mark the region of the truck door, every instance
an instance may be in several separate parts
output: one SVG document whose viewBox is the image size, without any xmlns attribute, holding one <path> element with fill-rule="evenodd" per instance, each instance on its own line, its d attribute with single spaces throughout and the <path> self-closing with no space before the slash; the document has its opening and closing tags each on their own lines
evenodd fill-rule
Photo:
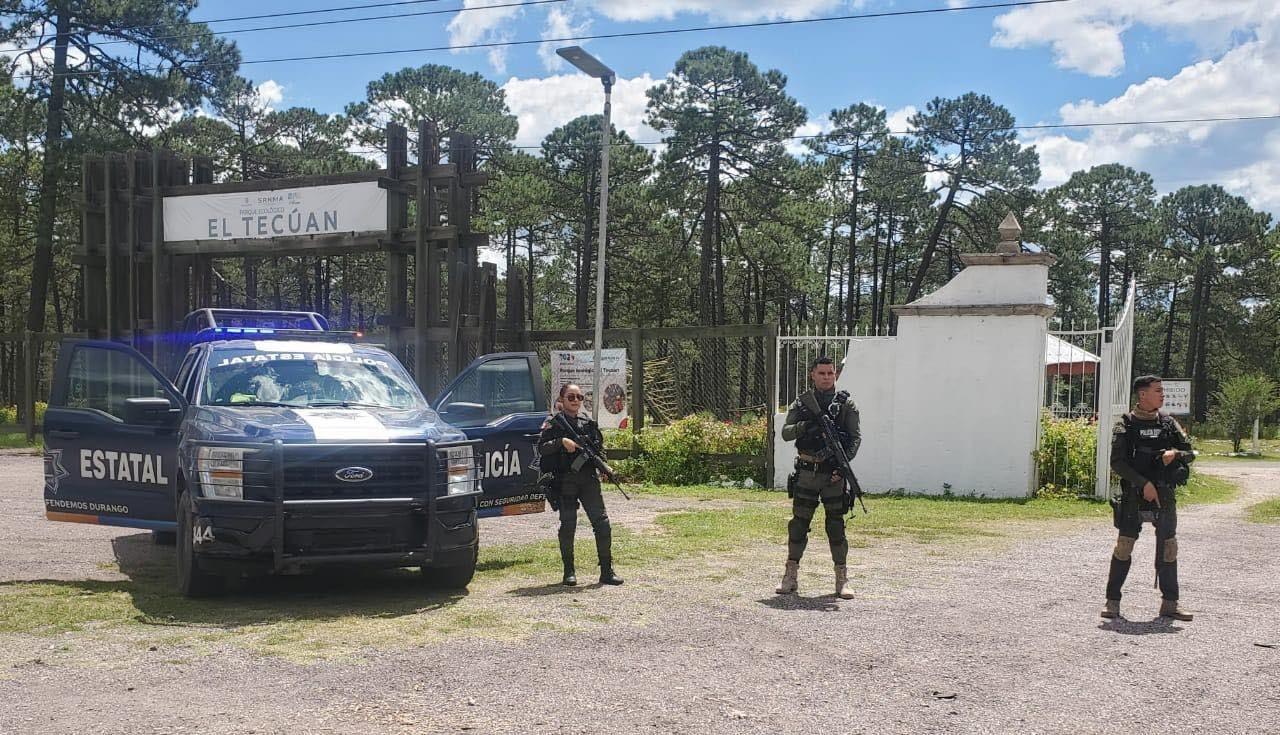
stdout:
<svg viewBox="0 0 1280 735">
<path fill-rule="evenodd" d="M 64 341 L 56 363 L 49 405 L 44 422 L 46 515 L 50 520 L 78 522 L 162 530 L 175 530 L 173 489 L 178 471 L 177 449 L 180 423 L 187 403 L 178 392 L 143 356 L 130 347 L 109 341 Z"/>
<path fill-rule="evenodd" d="M 502 353 L 479 357 L 451 383 L 434 403 L 436 410 L 446 422 L 463 430 L 469 439 L 481 439 L 483 495 L 479 507 L 482 516 L 523 514 L 544 511 L 544 495 L 536 490 L 537 471 L 533 467 L 536 441 L 547 415 L 544 385 L 537 353 Z"/>
</svg>

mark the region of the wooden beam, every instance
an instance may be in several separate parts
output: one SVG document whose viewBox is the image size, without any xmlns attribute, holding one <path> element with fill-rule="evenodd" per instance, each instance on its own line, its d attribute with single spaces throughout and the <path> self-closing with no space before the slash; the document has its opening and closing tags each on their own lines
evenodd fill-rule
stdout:
<svg viewBox="0 0 1280 735">
<path fill-rule="evenodd" d="M 163 187 L 161 192 L 162 196 L 185 196 L 209 194 L 242 193 L 354 183 L 373 182 L 390 175 L 386 169 L 366 171 L 317 175 L 272 179 L 263 179 L 240 182 L 206 183 L 198 183 L 190 185 L 174 185 Z"/>
</svg>

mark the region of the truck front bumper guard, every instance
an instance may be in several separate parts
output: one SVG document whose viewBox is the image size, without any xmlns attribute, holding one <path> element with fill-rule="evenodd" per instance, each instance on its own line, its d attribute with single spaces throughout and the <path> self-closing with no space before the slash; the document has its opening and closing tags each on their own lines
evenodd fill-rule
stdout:
<svg viewBox="0 0 1280 735">
<path fill-rule="evenodd" d="M 191 483 L 196 503 L 196 554 L 203 560 L 216 563 L 259 559 L 269 550 L 272 570 L 276 573 L 294 572 L 304 567 L 337 564 L 365 564 L 389 566 L 430 565 L 442 555 L 470 552 L 477 542 L 477 505 L 481 494 L 479 457 L 475 451 L 481 440 L 372 445 L 425 453 L 425 472 L 421 482 L 403 489 L 403 494 L 392 497 L 304 499 L 289 499 L 285 479 L 286 458 L 292 446 L 313 448 L 317 445 L 288 445 L 277 439 L 270 445 L 212 441 L 193 442 L 192 447 L 211 446 L 258 451 L 257 465 L 265 458 L 268 466 L 261 474 L 266 481 L 254 485 L 260 497 L 237 499 L 204 496 L 200 488 L 198 460 L 193 450 Z M 286 544 L 291 536 L 372 526 L 393 534 L 392 527 L 403 527 L 421 520 L 426 525 L 419 544 L 354 543 L 348 548 L 310 553 L 297 550 L 298 544 Z M 448 450 L 472 446 L 472 459 L 467 475 L 472 490 L 449 495 Z M 370 444 L 324 443 L 323 448 L 336 451 L 368 449 Z M 376 548 L 394 545 L 401 548 L 389 551 Z M 262 499 L 264 489 L 270 499 Z"/>
</svg>

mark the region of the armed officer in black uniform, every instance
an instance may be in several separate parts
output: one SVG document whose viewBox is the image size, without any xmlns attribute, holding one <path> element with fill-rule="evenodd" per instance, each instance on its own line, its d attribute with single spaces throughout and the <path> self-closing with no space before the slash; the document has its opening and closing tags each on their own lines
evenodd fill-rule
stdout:
<svg viewBox="0 0 1280 735">
<path fill-rule="evenodd" d="M 591 444 L 598 453 L 604 446 L 603 437 L 596 422 L 580 414 L 585 397 L 581 387 L 568 383 L 559 390 L 559 401 L 564 409 L 544 423 L 539 441 L 540 466 L 543 473 L 551 475 L 548 498 L 558 498 L 560 523 L 558 536 L 564 571 L 563 584 L 573 586 L 577 584 L 574 557 L 574 539 L 577 521 L 577 510 L 580 503 L 592 525 L 600 566 L 600 584 L 620 585 L 624 582 L 613 570 L 611 552 L 611 528 L 603 500 L 601 484 L 595 466 L 581 450 L 573 435 L 562 423 L 561 418 L 569 422 L 579 439 Z"/>
<path fill-rule="evenodd" d="M 1133 411 L 1121 417 L 1113 429 L 1111 467 L 1121 478 L 1122 494 L 1114 500 L 1114 523 L 1119 533 L 1111 560 L 1105 606 L 1101 613 L 1104 618 L 1120 618 L 1121 589 L 1131 566 L 1131 554 L 1144 522 L 1150 522 L 1155 526 L 1156 540 L 1155 566 L 1157 582 L 1162 594 L 1161 616 L 1189 622 L 1193 616 L 1180 609 L 1177 571 L 1178 541 L 1176 535 L 1176 486 L 1185 483 L 1189 474 L 1188 465 L 1195 457 L 1190 441 L 1180 425 L 1171 417 L 1158 411 L 1164 404 L 1162 380 L 1155 376 L 1142 376 L 1133 382 L 1138 402 Z"/>
<path fill-rule="evenodd" d="M 853 400 L 845 393 L 835 392 L 836 371 L 833 360 L 823 355 L 813 362 L 810 375 L 814 390 L 800 395 L 790 408 L 784 422 L 782 437 L 784 441 L 795 441 L 797 449 L 795 471 L 788 480 L 788 492 L 793 501 L 793 516 L 788 525 L 788 556 L 782 581 L 775 591 L 779 594 L 792 594 L 798 590 L 798 566 L 805 549 L 812 519 L 820 503 L 825 509 L 825 528 L 835 569 L 835 594 L 842 599 L 852 599 L 852 593 L 846 589 L 848 548 L 844 517 L 853 499 L 845 493 L 845 479 L 841 476 L 837 459 L 826 450 L 819 415 L 834 415 L 834 423 L 848 458 L 853 459 L 861 443 L 859 413 Z"/>
</svg>

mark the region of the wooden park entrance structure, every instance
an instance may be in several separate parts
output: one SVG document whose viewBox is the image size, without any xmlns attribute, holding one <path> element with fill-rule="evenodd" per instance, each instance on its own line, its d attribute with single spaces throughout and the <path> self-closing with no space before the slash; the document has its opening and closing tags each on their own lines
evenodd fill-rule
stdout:
<svg viewBox="0 0 1280 735">
<path fill-rule="evenodd" d="M 186 159 L 166 150 L 138 151 L 86 157 L 83 163 L 82 240 L 76 255 L 83 277 L 84 331 L 91 337 L 124 341 L 153 356 L 164 370 L 175 369 L 164 350 L 165 336 L 174 332 L 188 311 L 213 304 L 213 261 L 217 259 L 331 255 L 377 251 L 386 253 L 385 313 L 379 318 L 388 348 L 411 369 L 424 393 L 431 396 L 476 355 L 493 351 L 498 337 L 496 266 L 479 263 L 478 254 L 489 236 L 471 230 L 471 215 L 476 196 L 489 175 L 478 170 L 475 137 L 461 133 L 448 134 L 447 151 L 433 123 L 419 123 L 417 165 L 408 164 L 409 139 L 406 127 L 390 123 L 386 128 L 387 167 L 379 170 L 216 184 L 210 158 Z M 374 181 L 387 192 L 385 230 L 261 238 L 164 241 L 164 197 L 204 194 L 252 193 Z M 506 335 L 525 331 L 523 280 L 519 273 L 510 273 L 507 284 Z"/>
</svg>

